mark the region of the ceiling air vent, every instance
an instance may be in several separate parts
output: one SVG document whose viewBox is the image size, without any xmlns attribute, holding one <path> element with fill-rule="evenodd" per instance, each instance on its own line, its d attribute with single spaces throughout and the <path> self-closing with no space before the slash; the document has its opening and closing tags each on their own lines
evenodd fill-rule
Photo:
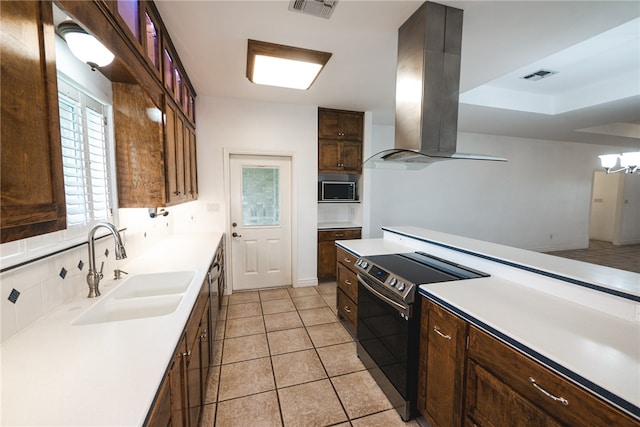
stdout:
<svg viewBox="0 0 640 427">
<path fill-rule="evenodd" d="M 288 10 L 299 12 L 310 15 L 327 19 L 331 17 L 332 13 L 338 2 L 338 0 L 291 0 L 289 6 Z"/>
<path fill-rule="evenodd" d="M 537 81 L 551 76 L 552 75 L 556 74 L 558 72 L 547 70 L 539 70 L 539 71 L 532 73 L 522 77 L 523 79 L 531 81 Z"/>
</svg>

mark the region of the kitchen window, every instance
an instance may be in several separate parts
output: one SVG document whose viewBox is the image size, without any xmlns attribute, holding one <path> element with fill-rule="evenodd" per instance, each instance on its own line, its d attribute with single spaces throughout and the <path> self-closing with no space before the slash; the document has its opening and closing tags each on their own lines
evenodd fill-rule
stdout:
<svg viewBox="0 0 640 427">
<path fill-rule="evenodd" d="M 109 141 L 109 105 L 102 103 L 83 90 L 64 80 L 58 79 L 60 123 L 64 181 L 67 215 L 67 231 L 73 235 L 85 233 L 97 221 L 112 221 L 112 213 L 114 208 L 113 191 L 114 187 L 111 172 L 112 152 Z"/>
</svg>

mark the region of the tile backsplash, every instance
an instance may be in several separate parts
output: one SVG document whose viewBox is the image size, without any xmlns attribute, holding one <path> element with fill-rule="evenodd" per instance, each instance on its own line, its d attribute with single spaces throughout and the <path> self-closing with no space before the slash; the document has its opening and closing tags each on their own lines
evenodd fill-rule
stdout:
<svg viewBox="0 0 640 427">
<path fill-rule="evenodd" d="M 4 341 L 40 318 L 46 313 L 51 312 L 64 303 L 68 302 L 80 294 L 88 292 L 86 277 L 89 266 L 87 245 L 83 245 L 57 255 L 46 258 L 6 272 L 0 276 L 0 286 L 2 298 L 0 307 L 1 317 L 1 336 Z M 103 239 L 96 242 L 96 258 L 97 268 L 104 261 L 104 272 L 105 276 L 119 265 L 113 253 L 113 239 Z M 12 294 L 20 293 L 17 298 L 10 298 Z M 109 249 L 108 257 L 104 254 Z"/>
<path fill-rule="evenodd" d="M 76 247 L 0 274 L 0 303 L 1 341 L 3 342 L 57 308 L 77 297 L 82 297 L 88 295 L 88 287 L 86 277 L 89 265 L 87 244 Z M 194 232 L 211 228 L 210 218 L 205 215 L 203 203 L 192 202 L 170 208 L 170 216 L 150 218 L 148 209 L 118 209 L 119 229 L 127 228 L 121 233 L 128 256 L 132 258 L 155 246 L 158 242 L 176 232 Z M 127 260 L 115 260 L 114 239 L 107 237 L 96 241 L 96 268 L 100 268 L 101 262 L 105 262 L 103 273 L 106 278 L 113 275 L 113 270 L 127 264 Z M 21 245 L 17 242 L 11 242 L 2 245 L 3 255 L 19 252 Z M 26 254 L 33 253 L 28 246 L 35 240 L 41 240 L 48 243 L 57 236 L 32 238 L 28 243 L 24 242 L 22 247 L 27 247 Z M 34 258 L 43 255 L 34 250 Z"/>
</svg>

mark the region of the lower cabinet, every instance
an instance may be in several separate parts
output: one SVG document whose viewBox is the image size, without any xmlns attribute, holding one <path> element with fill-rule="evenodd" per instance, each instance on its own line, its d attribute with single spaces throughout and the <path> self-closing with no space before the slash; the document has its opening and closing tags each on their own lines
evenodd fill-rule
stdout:
<svg viewBox="0 0 640 427">
<path fill-rule="evenodd" d="M 422 299 L 421 337 L 421 348 L 419 372 L 420 377 L 425 379 L 419 387 L 419 395 L 418 408 L 421 413 L 434 427 L 461 426 L 462 404 L 462 389 L 464 381 L 464 364 L 467 323 L 435 304 Z"/>
<path fill-rule="evenodd" d="M 170 366 L 147 418 L 145 425 L 150 426 L 199 426 L 200 418 L 204 406 L 210 367 L 213 361 L 212 344 L 213 335 L 210 330 L 209 289 L 209 281 L 205 280 L 176 350 Z"/>
<path fill-rule="evenodd" d="M 361 228 L 354 228 L 352 229 L 342 229 L 320 230 L 318 232 L 317 265 L 317 276 L 319 280 L 332 280 L 336 278 L 336 250 L 335 241 L 340 240 L 361 239 Z"/>
<path fill-rule="evenodd" d="M 422 298 L 422 308 L 418 397 L 418 409 L 432 426 L 492 426 L 509 427 L 529 426 L 554 427 L 558 426 L 623 427 L 638 427 L 639 423 L 628 415 L 536 362 L 532 359 L 463 320 L 432 301 Z"/>
<path fill-rule="evenodd" d="M 357 257 L 336 246 L 336 255 L 337 275 L 336 279 L 337 285 L 337 307 L 338 317 L 343 320 L 351 333 L 356 337 L 357 331 L 358 290 L 357 271 L 355 265 Z"/>
</svg>

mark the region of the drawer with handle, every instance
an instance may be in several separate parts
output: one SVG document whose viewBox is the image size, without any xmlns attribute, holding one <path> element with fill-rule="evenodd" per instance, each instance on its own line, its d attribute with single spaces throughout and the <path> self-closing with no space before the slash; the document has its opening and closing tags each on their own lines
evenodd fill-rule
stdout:
<svg viewBox="0 0 640 427">
<path fill-rule="evenodd" d="M 590 426 L 635 426 L 639 425 L 631 417 L 566 379 L 548 369 L 540 364 L 475 327 L 470 327 L 468 356 L 471 360 L 470 367 L 479 378 L 493 379 L 488 383 L 503 383 L 515 393 L 513 399 L 522 397 L 555 419 L 561 424 L 572 425 L 584 425 L 587 419 Z M 472 403 L 474 399 L 469 399 L 469 392 L 478 391 L 467 389 L 467 415 L 478 421 L 472 414 L 475 409 Z"/>
<path fill-rule="evenodd" d="M 337 294 L 338 313 L 340 317 L 344 319 L 354 335 L 357 329 L 357 306 L 345 293 L 338 289 Z"/>
<path fill-rule="evenodd" d="M 336 248 L 337 261 L 342 264 L 350 270 L 355 273 L 357 273 L 357 268 L 356 270 L 355 264 L 358 258 L 358 257 L 350 253 L 339 247 Z"/>
<path fill-rule="evenodd" d="M 342 240 L 359 239 L 361 236 L 361 229 L 333 229 L 331 230 L 322 230 L 318 231 L 318 241 L 329 241 Z"/>
<path fill-rule="evenodd" d="M 337 283 L 338 287 L 354 301 L 357 301 L 358 289 L 358 284 L 357 277 L 356 273 L 345 267 L 342 263 L 338 263 L 337 268 Z"/>
</svg>

